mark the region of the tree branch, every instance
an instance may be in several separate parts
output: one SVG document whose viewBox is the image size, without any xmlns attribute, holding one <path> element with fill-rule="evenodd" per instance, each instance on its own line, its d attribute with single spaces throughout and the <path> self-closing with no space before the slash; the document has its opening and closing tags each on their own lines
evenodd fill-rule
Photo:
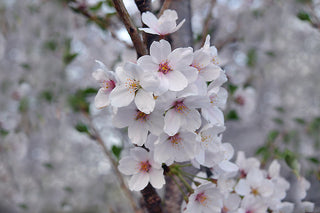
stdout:
<svg viewBox="0 0 320 213">
<path fill-rule="evenodd" d="M 210 21 L 212 18 L 212 11 L 215 5 L 216 1 L 217 0 L 211 0 L 210 3 L 210 5 L 208 13 L 205 20 L 203 29 L 202 33 L 202 37 L 201 46 L 203 46 L 205 42 L 206 38 L 206 36 L 208 33 L 209 29 L 209 25 Z"/>
<path fill-rule="evenodd" d="M 93 132 L 90 135 L 101 147 L 109 160 L 120 184 L 120 186 L 125 195 L 128 199 L 135 213 L 142 213 L 142 211 L 143 210 L 139 209 L 133 196 L 125 184 L 123 177 L 118 168 L 118 164 L 114 159 L 112 155 L 108 149 L 107 148 L 104 142 L 99 133 L 94 126 L 91 119 L 90 115 L 84 112 L 83 111 L 84 116 L 88 119 L 90 130 Z"/>
<path fill-rule="evenodd" d="M 159 18 L 167 8 L 168 9 L 171 3 L 171 0 L 165 0 L 162 6 L 158 15 Z"/>
<path fill-rule="evenodd" d="M 137 53 L 138 57 L 142 56 L 147 54 L 147 50 L 142 41 L 141 40 L 140 36 L 136 27 L 133 23 L 122 1 L 123 0 L 112 0 L 113 3 L 119 17 L 125 26 L 130 36 Z"/>
<path fill-rule="evenodd" d="M 162 213 L 161 204 L 161 199 L 154 188 L 149 183 L 146 188 L 145 187 L 142 191 L 141 189 L 141 193 L 144 199 L 146 206 L 147 209 L 149 213 Z"/>
</svg>

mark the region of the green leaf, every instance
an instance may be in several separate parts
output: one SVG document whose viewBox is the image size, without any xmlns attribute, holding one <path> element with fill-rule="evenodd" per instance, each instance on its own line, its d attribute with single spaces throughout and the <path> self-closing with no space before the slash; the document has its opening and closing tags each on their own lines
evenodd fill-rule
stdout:
<svg viewBox="0 0 320 213">
<path fill-rule="evenodd" d="M 28 206 L 26 203 L 21 203 L 18 205 L 21 209 L 26 210 L 28 210 L 29 207 Z"/>
<path fill-rule="evenodd" d="M 115 157 L 119 160 L 120 159 L 120 155 L 123 148 L 120 146 L 113 145 L 111 149 L 111 150 Z"/>
<path fill-rule="evenodd" d="M 247 55 L 247 66 L 252 68 L 255 67 L 257 60 L 257 56 L 256 49 L 252 48 L 248 50 Z"/>
<path fill-rule="evenodd" d="M 85 89 L 81 89 L 77 91 L 74 95 L 70 95 L 68 99 L 68 103 L 75 113 L 76 112 L 82 111 L 89 112 L 89 108 L 90 104 L 86 99 L 90 96 L 97 93 L 97 89 L 91 88 L 87 88 Z"/>
<path fill-rule="evenodd" d="M 22 113 L 27 112 L 29 108 L 29 100 L 25 97 L 26 98 L 22 98 L 20 101 L 19 106 L 19 111 Z"/>
<path fill-rule="evenodd" d="M 236 85 L 230 84 L 229 83 L 228 87 L 230 95 L 233 95 L 235 91 L 236 91 L 238 87 Z"/>
<path fill-rule="evenodd" d="M 306 12 L 302 11 L 300 11 L 297 15 L 297 16 L 300 20 L 310 22 L 311 23 L 312 22 L 311 19 L 310 15 Z"/>
<path fill-rule="evenodd" d="M 304 4 L 308 4 L 312 3 L 312 0 L 295 0 L 298 2 Z"/>
<path fill-rule="evenodd" d="M 274 57 L 276 56 L 275 52 L 271 51 L 264 52 L 267 53 L 265 54 L 273 58 Z"/>
<path fill-rule="evenodd" d="M 275 130 L 271 130 L 273 131 L 270 131 L 267 137 L 267 142 L 274 142 L 279 135 L 280 134 L 279 131 Z"/>
<path fill-rule="evenodd" d="M 75 129 L 80 132 L 82 133 L 86 133 L 89 134 L 89 131 L 87 125 L 86 125 L 82 123 L 78 123 L 77 125 L 76 123 Z"/>
<path fill-rule="evenodd" d="M 299 165 L 296 155 L 291 151 L 287 149 L 283 152 L 283 156 L 286 163 L 297 175 L 299 172 Z"/>
<path fill-rule="evenodd" d="M 276 124 L 283 125 L 284 123 L 284 121 L 282 119 L 278 118 L 273 118 L 273 120 Z"/>
<path fill-rule="evenodd" d="M 234 110 L 233 110 L 229 111 L 229 112 L 226 116 L 226 120 L 239 120 L 239 118 L 237 112 Z"/>
<path fill-rule="evenodd" d="M 63 59 L 63 60 L 66 65 L 70 64 L 78 55 L 78 53 L 66 53 L 68 54 L 64 54 Z"/>
<path fill-rule="evenodd" d="M 285 111 L 285 109 L 284 108 L 279 106 L 280 107 L 275 107 L 275 110 L 279 112 L 280 113 L 284 113 Z"/>
<path fill-rule="evenodd" d="M 103 1 L 101 1 L 99 2 L 93 6 L 89 8 L 91 11 L 97 11 L 102 7 L 103 3 Z"/>
<path fill-rule="evenodd" d="M 294 121 L 299 124 L 304 125 L 306 124 L 306 121 L 304 119 L 300 118 L 295 118 Z"/>
<path fill-rule="evenodd" d="M 313 163 L 317 165 L 319 165 L 320 164 L 320 160 L 318 158 L 314 157 L 310 157 L 306 159 Z"/>
<path fill-rule="evenodd" d="M 43 166 L 48 169 L 50 170 L 54 169 L 54 167 L 51 163 L 47 162 L 48 163 L 43 163 Z"/>
<path fill-rule="evenodd" d="M 67 186 L 63 188 L 64 190 L 65 191 L 69 193 L 73 193 L 74 192 L 73 189 L 69 186 Z"/>
<path fill-rule="evenodd" d="M 0 128 L 0 136 L 3 137 L 7 136 L 9 133 L 10 132 L 4 129 Z"/>
<path fill-rule="evenodd" d="M 31 68 L 30 64 L 26 63 L 24 63 L 20 64 L 21 67 L 26 70 L 31 70 Z"/>
<path fill-rule="evenodd" d="M 53 40 L 49 40 L 45 42 L 44 41 L 43 48 L 50 51 L 55 51 L 57 49 L 58 45 L 57 41 Z"/>
<path fill-rule="evenodd" d="M 53 96 L 54 96 L 52 91 L 48 90 L 46 90 L 40 93 L 40 98 L 48 102 L 52 102 L 53 98 Z"/>
</svg>

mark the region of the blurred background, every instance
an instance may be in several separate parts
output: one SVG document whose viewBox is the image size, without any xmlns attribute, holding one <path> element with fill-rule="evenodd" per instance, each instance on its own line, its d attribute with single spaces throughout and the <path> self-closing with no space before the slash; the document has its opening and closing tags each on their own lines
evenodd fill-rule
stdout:
<svg viewBox="0 0 320 213">
<path fill-rule="evenodd" d="M 115 162 L 128 146 L 125 130 L 116 130 L 112 126 L 110 109 L 97 110 L 92 103 L 99 86 L 90 74 L 97 68 L 96 60 L 103 62 L 110 71 L 124 61 L 136 61 L 136 55 L 127 32 L 117 17 L 110 0 L 0 0 L 0 213 L 51 213 L 70 212 L 75 213 L 132 212 L 128 201 L 121 190 L 109 159 L 91 134 L 92 126 L 99 132 Z M 219 63 L 227 73 L 229 80 L 225 85 L 229 92 L 229 100 L 225 110 L 226 130 L 223 141 L 233 143 L 236 151 L 244 150 L 247 156 L 258 156 L 266 166 L 274 157 L 281 162 L 284 176 L 294 184 L 295 176 L 292 171 L 298 171 L 312 183 L 306 199 L 320 206 L 320 83 L 320 0 L 183 0 L 189 10 L 178 11 L 179 20 L 187 17 L 186 27 L 192 27 L 193 34 L 181 36 L 180 40 L 188 40 L 196 49 L 200 47 L 206 34 L 211 34 L 211 43 L 219 49 Z M 141 16 L 133 0 L 123 0 L 135 24 L 141 26 Z M 161 9 L 161 1 L 154 0 L 151 7 L 155 13 Z M 294 194 L 289 191 L 287 201 L 294 201 Z M 172 0 L 174 6 L 183 2 L 178 0 Z M 137 201 L 140 195 L 135 193 Z"/>
</svg>

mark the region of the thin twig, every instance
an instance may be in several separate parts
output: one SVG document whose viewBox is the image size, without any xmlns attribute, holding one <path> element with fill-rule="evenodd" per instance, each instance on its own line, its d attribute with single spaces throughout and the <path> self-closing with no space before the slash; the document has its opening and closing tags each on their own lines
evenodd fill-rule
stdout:
<svg viewBox="0 0 320 213">
<path fill-rule="evenodd" d="M 120 182 L 120 186 L 123 191 L 125 195 L 128 199 L 135 213 L 142 213 L 142 212 L 137 206 L 132 194 L 131 193 L 125 184 L 123 177 L 118 168 L 118 164 L 114 159 L 114 158 L 110 152 L 107 148 L 102 138 L 99 133 L 96 129 L 93 124 L 92 119 L 87 113 L 83 113 L 84 115 L 88 120 L 90 129 L 92 132 L 91 136 L 95 139 L 96 142 L 100 145 L 103 150 L 105 154 L 108 158 L 112 165 L 113 170 L 114 170 L 118 180 Z"/>
<path fill-rule="evenodd" d="M 217 0 L 211 0 L 209 10 L 207 15 L 205 19 L 204 25 L 202 33 L 202 37 L 201 46 L 203 46 L 205 42 L 206 38 L 207 33 L 208 35 L 209 28 L 209 24 L 212 18 L 212 11 L 215 5 L 216 1 Z"/>
<path fill-rule="evenodd" d="M 148 54 L 146 48 L 143 43 L 136 27 L 133 23 L 122 1 L 123 0 L 112 0 L 113 3 L 119 17 L 125 26 L 130 36 L 137 53 L 138 57 Z"/>
<path fill-rule="evenodd" d="M 167 8 L 168 9 L 171 3 L 171 0 L 165 0 L 162 6 L 158 15 L 159 18 Z"/>
</svg>

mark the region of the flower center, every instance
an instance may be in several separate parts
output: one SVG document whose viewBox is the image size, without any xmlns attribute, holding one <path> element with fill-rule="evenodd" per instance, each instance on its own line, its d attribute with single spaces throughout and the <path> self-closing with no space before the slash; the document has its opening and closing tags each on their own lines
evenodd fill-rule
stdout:
<svg viewBox="0 0 320 213">
<path fill-rule="evenodd" d="M 204 193 L 204 192 L 197 194 L 195 200 L 196 201 L 202 204 L 202 205 L 206 205 L 207 197 Z"/>
<path fill-rule="evenodd" d="M 138 83 L 140 82 L 134 79 L 127 79 L 127 81 L 125 83 L 125 87 L 128 89 L 130 93 L 134 93 L 139 89 L 141 88 L 140 84 Z"/>
<path fill-rule="evenodd" d="M 146 114 L 138 110 L 137 111 L 137 112 L 135 120 L 138 120 L 142 122 L 146 122 L 149 118 L 149 114 Z"/>
<path fill-rule="evenodd" d="M 180 144 L 182 139 L 179 135 L 179 133 L 175 134 L 174 136 L 170 136 L 168 139 L 171 143 L 173 145 L 179 145 Z"/>
<path fill-rule="evenodd" d="M 253 188 L 252 187 L 251 192 L 254 196 L 258 196 L 260 194 L 258 190 L 259 189 Z"/>
<path fill-rule="evenodd" d="M 244 170 L 240 170 L 240 178 L 246 178 L 247 174 Z"/>
<path fill-rule="evenodd" d="M 149 172 L 150 168 L 151 170 L 151 166 L 149 162 L 150 161 L 143 161 L 141 162 L 140 163 L 140 167 L 139 171 L 142 172 Z"/>
<path fill-rule="evenodd" d="M 161 73 L 166 74 L 172 71 L 173 71 L 171 67 L 170 66 L 167 61 L 164 62 L 159 64 L 158 72 L 163 72 Z"/>
<path fill-rule="evenodd" d="M 244 97 L 240 96 L 237 96 L 235 100 L 236 103 L 242 106 L 245 104 L 245 100 Z"/>
<path fill-rule="evenodd" d="M 201 72 L 202 68 L 202 66 L 201 65 L 197 63 L 193 63 L 191 66 L 197 69 L 199 73 Z"/>
<path fill-rule="evenodd" d="M 175 111 L 182 114 L 189 111 L 189 108 L 184 105 L 183 101 L 176 101 L 173 106 L 174 106 Z"/>
<path fill-rule="evenodd" d="M 104 81 L 103 83 L 103 87 L 108 91 L 112 91 L 110 90 L 114 89 L 115 85 L 115 82 L 112 80 L 108 81 Z"/>
</svg>

